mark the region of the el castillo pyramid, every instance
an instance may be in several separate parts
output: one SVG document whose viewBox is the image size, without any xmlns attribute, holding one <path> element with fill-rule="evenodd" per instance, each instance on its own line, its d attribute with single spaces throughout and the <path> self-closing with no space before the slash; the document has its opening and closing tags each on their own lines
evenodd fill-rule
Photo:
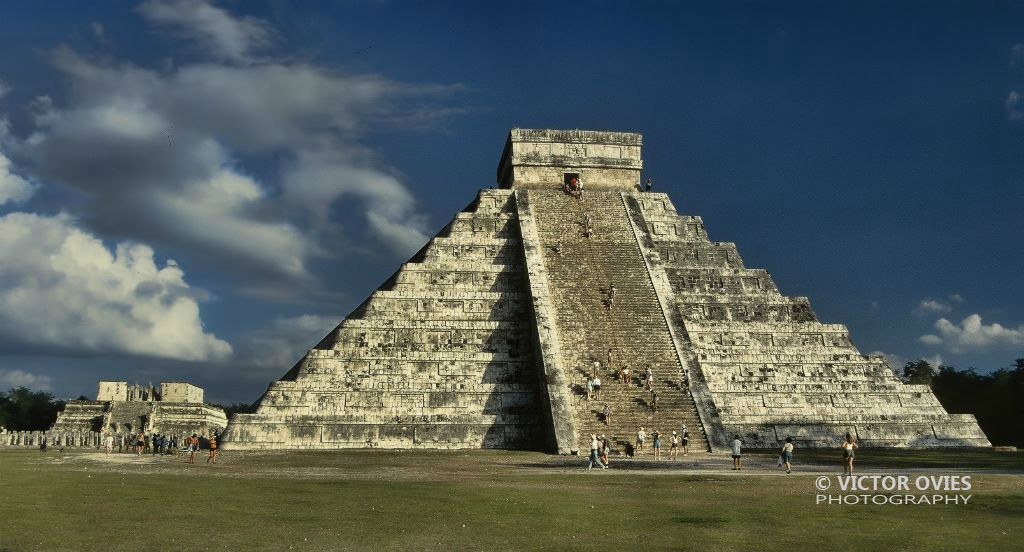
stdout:
<svg viewBox="0 0 1024 552">
<path fill-rule="evenodd" d="M 606 433 L 617 443 L 629 441 L 640 426 L 664 432 L 688 427 L 693 449 L 722 450 L 735 433 L 749 446 L 772 446 L 792 436 L 800 447 L 835 446 L 848 431 L 868 446 L 989 446 L 973 415 L 948 414 L 927 386 L 901 383 L 883 357 L 863 355 L 853 344 L 846 326 L 819 322 L 807 298 L 781 295 L 767 270 L 745 267 L 734 243 L 711 241 L 700 216 L 678 214 L 667 194 L 644 192 L 640 181 L 642 135 L 622 132 L 512 129 L 498 165 L 498 189 L 482 189 L 475 200 L 258 399 L 256 413 L 234 415 L 222 437 L 227 449 L 441 448 L 525 448 L 571 453 L 587 448 L 591 433 Z M 587 399 L 586 384 L 597 360 L 602 386 L 600 399 Z M 632 369 L 628 383 L 615 380 L 622 367 Z M 653 375 L 650 392 L 643 376 L 648 367 Z M 612 413 L 606 426 L 601 415 L 606 406 Z"/>
</svg>

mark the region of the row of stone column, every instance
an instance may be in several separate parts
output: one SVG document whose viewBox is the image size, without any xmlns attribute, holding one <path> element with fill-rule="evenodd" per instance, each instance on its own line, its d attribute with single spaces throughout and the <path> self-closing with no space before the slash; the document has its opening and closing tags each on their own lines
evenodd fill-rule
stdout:
<svg viewBox="0 0 1024 552">
<path fill-rule="evenodd" d="M 44 439 L 48 446 L 77 447 L 91 447 L 96 448 L 102 446 L 103 433 L 89 431 L 14 431 L 2 430 L 0 434 L 0 447 L 36 447 L 41 445 Z"/>
</svg>

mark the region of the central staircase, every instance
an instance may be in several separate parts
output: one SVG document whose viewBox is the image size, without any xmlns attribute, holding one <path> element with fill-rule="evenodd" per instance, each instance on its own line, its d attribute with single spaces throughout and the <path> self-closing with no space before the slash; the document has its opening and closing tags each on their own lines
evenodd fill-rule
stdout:
<svg viewBox="0 0 1024 552">
<path fill-rule="evenodd" d="M 557 326 L 562 366 L 572 388 L 571 401 L 581 451 L 589 450 L 590 434 L 607 435 L 615 450 L 621 451 L 625 442 L 634 442 L 637 429 L 644 427 L 649 437 L 654 430 L 662 434 L 663 446 L 667 449 L 670 433 L 688 427 L 691 451 L 709 450 L 697 409 L 683 379 L 683 370 L 647 268 L 636 240 L 620 191 L 586 192 L 581 199 L 557 190 L 525 189 L 538 234 Z M 599 399 L 586 399 L 586 384 L 595 360 L 600 362 L 601 393 Z M 652 410 L 652 393 L 645 390 L 642 375 L 649 365 L 654 375 L 653 389 L 658 393 L 657 411 Z M 631 369 L 630 382 L 622 383 L 615 376 L 623 364 Z M 610 309 L 606 304 L 612 284 L 615 288 L 614 301 Z M 602 413 L 606 405 L 611 409 L 610 423 L 606 425 Z M 586 233 L 588 214 L 592 235 Z M 613 362 L 607 363 L 610 349 Z"/>
</svg>

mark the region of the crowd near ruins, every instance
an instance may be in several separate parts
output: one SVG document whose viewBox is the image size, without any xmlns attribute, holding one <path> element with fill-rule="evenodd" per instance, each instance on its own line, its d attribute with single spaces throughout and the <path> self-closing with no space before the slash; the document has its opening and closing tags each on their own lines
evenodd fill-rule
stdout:
<svg viewBox="0 0 1024 552">
<path fill-rule="evenodd" d="M 185 382 L 162 382 L 159 386 L 132 384 L 122 381 L 99 381 L 96 400 L 69 400 L 51 428 L 46 431 L 9 431 L 0 427 L 0 446 L 25 446 L 45 448 L 81 447 L 100 448 L 108 444 L 116 451 L 140 453 L 135 443 L 142 440 L 144 451 L 172 453 L 179 447 L 185 447 L 194 433 L 205 444 L 223 430 L 228 423 L 223 409 L 204 403 L 203 389 Z"/>
</svg>

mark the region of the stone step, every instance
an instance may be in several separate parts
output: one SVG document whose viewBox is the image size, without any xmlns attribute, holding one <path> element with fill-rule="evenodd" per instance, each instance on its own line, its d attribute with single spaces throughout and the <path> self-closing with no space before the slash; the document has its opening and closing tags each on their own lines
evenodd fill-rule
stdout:
<svg viewBox="0 0 1024 552">
<path fill-rule="evenodd" d="M 658 424 L 690 427 L 691 444 L 697 449 L 707 448 L 699 418 L 689 392 L 676 388 L 682 369 L 644 260 L 641 256 L 620 195 L 616 193 L 589 193 L 582 203 L 559 193 L 531 192 L 531 202 L 544 249 L 543 256 L 560 336 L 563 364 L 574 387 L 573 405 L 582 449 L 586 447 L 591 432 L 633 435 L 641 425 Z M 659 383 L 655 385 L 659 395 L 658 413 L 651 412 L 648 393 L 636 385 L 627 387 L 615 381 L 606 361 L 608 348 L 613 350 L 613 368 L 622 365 L 633 367 L 634 377 L 646 366 L 651 366 Z M 603 386 L 601 399 L 588 401 L 583 397 L 586 379 L 593 357 L 601 361 Z M 583 233 L 583 210 L 592 213 L 594 235 L 588 239 Z M 606 427 L 598 415 L 606 403 L 612 411 L 612 424 Z M 604 288 L 613 283 L 617 289 L 611 310 L 606 307 L 607 292 Z M 585 288 L 572 285 L 576 281 L 589 283 Z"/>
</svg>

